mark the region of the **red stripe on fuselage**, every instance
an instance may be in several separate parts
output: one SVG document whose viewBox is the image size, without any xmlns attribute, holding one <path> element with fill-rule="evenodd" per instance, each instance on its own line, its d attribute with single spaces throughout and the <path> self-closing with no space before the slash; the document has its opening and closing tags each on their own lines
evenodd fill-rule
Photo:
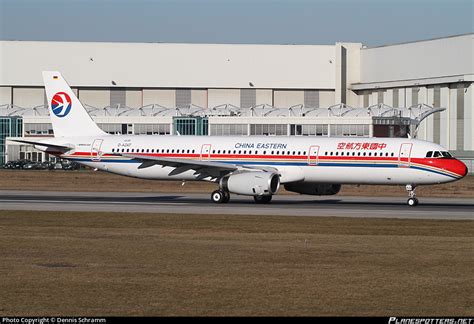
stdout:
<svg viewBox="0 0 474 324">
<path fill-rule="evenodd" d="M 410 162 L 425 166 L 450 172 L 463 178 L 467 173 L 467 167 L 460 161 L 453 158 L 415 158 L 411 157 Z M 308 155 L 266 155 L 244 154 L 204 154 L 202 157 L 203 160 L 224 159 L 235 159 L 244 160 L 253 159 L 268 160 L 277 160 L 281 159 L 299 161 L 308 161 Z M 311 160 L 325 161 L 369 162 L 367 161 L 386 162 L 392 163 L 399 161 L 399 157 L 371 156 L 310 156 Z M 174 153 L 138 153 L 126 153 L 140 155 L 146 157 L 180 158 L 199 159 L 202 154 Z M 90 152 L 76 152 L 70 156 L 77 157 L 97 157 Z M 100 156 L 103 158 L 120 156 L 120 152 L 116 154 L 104 154 Z M 405 164 L 409 162 L 405 159 L 401 162 Z"/>
</svg>

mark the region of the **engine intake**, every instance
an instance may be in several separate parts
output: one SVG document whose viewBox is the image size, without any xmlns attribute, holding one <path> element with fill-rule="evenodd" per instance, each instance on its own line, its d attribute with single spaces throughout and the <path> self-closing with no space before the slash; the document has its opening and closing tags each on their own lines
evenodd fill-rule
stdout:
<svg viewBox="0 0 474 324">
<path fill-rule="evenodd" d="M 273 195 L 278 191 L 280 184 L 280 178 L 278 174 L 269 172 L 257 171 L 251 171 L 247 172 L 233 174 L 225 177 L 220 180 L 220 188 L 235 194 L 254 196 L 269 195 Z"/>
<path fill-rule="evenodd" d="M 297 193 L 309 195 L 333 195 L 338 194 L 341 188 L 341 184 L 325 184 L 303 183 L 292 183 L 290 184 L 285 184 L 284 186 L 287 191 L 295 192 Z"/>
</svg>

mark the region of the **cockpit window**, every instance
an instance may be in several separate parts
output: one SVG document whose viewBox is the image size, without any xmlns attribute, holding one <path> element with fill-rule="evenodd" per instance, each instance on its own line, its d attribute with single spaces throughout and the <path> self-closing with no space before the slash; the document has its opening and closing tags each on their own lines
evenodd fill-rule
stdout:
<svg viewBox="0 0 474 324">
<path fill-rule="evenodd" d="M 430 151 L 428 153 L 427 151 L 426 157 L 441 158 L 453 158 L 453 157 L 449 152 L 445 151 L 433 151 L 435 152 Z"/>
<path fill-rule="evenodd" d="M 452 155 L 448 152 L 446 151 L 442 151 L 444 152 L 441 152 L 443 156 L 443 157 L 452 158 Z"/>
</svg>

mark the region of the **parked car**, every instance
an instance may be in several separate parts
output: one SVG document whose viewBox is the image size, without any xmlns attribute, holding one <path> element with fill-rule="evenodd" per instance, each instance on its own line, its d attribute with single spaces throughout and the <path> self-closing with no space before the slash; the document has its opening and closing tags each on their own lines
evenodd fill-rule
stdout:
<svg viewBox="0 0 474 324">
<path fill-rule="evenodd" d="M 8 169 L 23 169 L 25 165 L 26 165 L 32 162 L 31 161 L 23 159 L 20 160 L 10 161 L 6 163 L 3 167 L 3 168 Z"/>
</svg>

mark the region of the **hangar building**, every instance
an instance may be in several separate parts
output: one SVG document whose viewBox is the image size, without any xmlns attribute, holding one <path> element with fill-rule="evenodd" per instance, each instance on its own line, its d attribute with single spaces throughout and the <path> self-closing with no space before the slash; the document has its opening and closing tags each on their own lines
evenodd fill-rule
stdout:
<svg viewBox="0 0 474 324">
<path fill-rule="evenodd" d="M 250 135 L 347 136 L 415 136 L 444 145 L 457 157 L 464 160 L 472 173 L 474 154 L 474 59 L 474 33 L 456 36 L 368 48 L 360 43 L 337 43 L 333 45 L 262 45 L 68 42 L 0 41 L 0 163 L 22 157 L 38 160 L 49 159 L 29 146 L 10 144 L 6 147 L 2 141 L 8 136 L 52 136 L 41 72 L 45 70 L 56 70 L 61 72 L 101 128 L 110 133 L 137 134 Z"/>
</svg>

